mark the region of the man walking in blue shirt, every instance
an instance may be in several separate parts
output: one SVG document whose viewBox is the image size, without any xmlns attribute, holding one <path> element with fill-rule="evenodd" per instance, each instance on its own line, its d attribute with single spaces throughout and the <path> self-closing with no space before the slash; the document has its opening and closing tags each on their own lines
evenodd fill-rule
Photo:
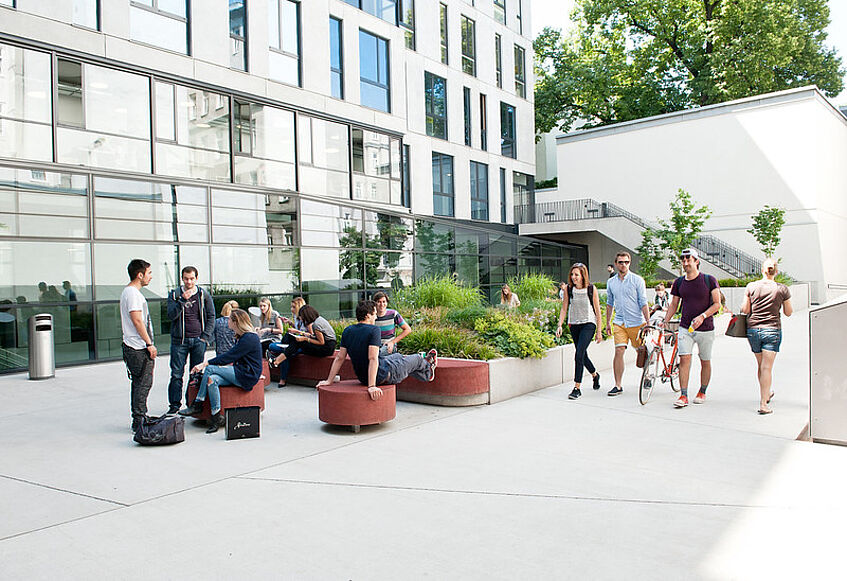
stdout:
<svg viewBox="0 0 847 581">
<path fill-rule="evenodd" d="M 607 281 L 606 334 L 612 334 L 612 323 L 614 323 L 614 334 L 615 352 L 613 365 L 615 381 L 615 387 L 608 392 L 607 396 L 616 396 L 623 393 L 622 378 L 625 367 L 624 354 L 628 343 L 632 343 L 633 347 L 638 348 L 642 342 L 639 336 L 639 331 L 649 319 L 649 312 L 644 279 L 630 271 L 631 255 L 626 252 L 620 252 L 616 255 L 615 263 L 618 273 Z M 614 309 L 614 318 L 611 316 Z"/>
</svg>

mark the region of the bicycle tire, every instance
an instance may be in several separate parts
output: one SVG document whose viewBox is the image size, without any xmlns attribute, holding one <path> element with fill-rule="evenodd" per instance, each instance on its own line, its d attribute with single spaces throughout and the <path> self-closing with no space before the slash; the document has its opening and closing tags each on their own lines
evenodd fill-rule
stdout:
<svg viewBox="0 0 847 581">
<path fill-rule="evenodd" d="M 678 380 L 679 374 L 679 355 L 677 352 L 675 359 L 672 363 L 671 372 L 669 376 L 669 381 L 673 392 L 679 392 L 681 388 Z"/>
<path fill-rule="evenodd" d="M 659 363 L 659 356 L 658 349 L 654 349 L 645 363 L 639 385 L 639 401 L 641 405 L 646 405 L 654 389 L 657 378 L 657 367 Z M 648 379 L 650 383 L 650 387 L 646 387 Z"/>
</svg>

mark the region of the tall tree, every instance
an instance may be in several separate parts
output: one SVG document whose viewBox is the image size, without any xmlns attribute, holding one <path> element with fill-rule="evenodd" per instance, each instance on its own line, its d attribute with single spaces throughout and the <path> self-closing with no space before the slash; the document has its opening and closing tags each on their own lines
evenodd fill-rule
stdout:
<svg viewBox="0 0 847 581">
<path fill-rule="evenodd" d="M 558 31 L 546 27 L 535 41 L 536 67 L 536 129 L 540 134 L 556 127 L 567 131 L 580 119 L 590 128 L 814 83 L 831 97 L 842 91 L 844 71 L 835 50 L 825 45 L 829 14 L 828 0 L 578 0 L 573 16 L 577 30 L 565 39 Z"/>
</svg>

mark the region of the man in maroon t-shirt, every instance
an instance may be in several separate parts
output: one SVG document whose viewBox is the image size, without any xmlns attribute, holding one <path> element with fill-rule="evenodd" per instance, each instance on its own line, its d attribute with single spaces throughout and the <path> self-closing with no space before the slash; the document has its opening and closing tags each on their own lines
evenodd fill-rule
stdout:
<svg viewBox="0 0 847 581">
<path fill-rule="evenodd" d="M 715 277 L 699 272 L 699 257 L 695 249 L 689 248 L 682 251 L 681 256 L 682 267 L 685 274 L 674 281 L 671 291 L 672 298 L 664 320 L 666 324 L 676 312 L 680 302 L 682 302 L 682 310 L 678 335 L 678 341 L 680 358 L 679 375 L 681 394 L 674 404 L 678 408 L 686 407 L 688 403 L 687 391 L 694 344 L 696 344 L 701 365 L 700 388 L 693 402 L 699 404 L 705 403 L 707 389 L 711 375 L 711 353 L 714 340 L 714 326 L 713 315 L 719 311 L 721 302 L 719 286 Z"/>
</svg>

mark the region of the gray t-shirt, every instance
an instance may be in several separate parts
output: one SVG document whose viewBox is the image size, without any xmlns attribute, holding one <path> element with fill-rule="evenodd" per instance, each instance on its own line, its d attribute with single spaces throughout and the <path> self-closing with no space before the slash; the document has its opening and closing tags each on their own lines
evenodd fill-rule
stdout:
<svg viewBox="0 0 847 581">
<path fill-rule="evenodd" d="M 123 343 L 134 349 L 146 349 L 147 345 L 145 341 L 140 335 L 132 321 L 130 314 L 131 311 L 141 311 L 142 319 L 145 323 L 151 342 L 153 339 L 153 332 L 146 299 L 139 290 L 128 284 L 121 293 L 120 302 L 120 311 Z"/>
<path fill-rule="evenodd" d="M 334 331 L 332 327 L 328 321 L 320 315 L 312 324 L 313 331 L 317 331 L 321 332 L 324 336 L 325 340 L 336 340 L 336 336 Z"/>
</svg>

